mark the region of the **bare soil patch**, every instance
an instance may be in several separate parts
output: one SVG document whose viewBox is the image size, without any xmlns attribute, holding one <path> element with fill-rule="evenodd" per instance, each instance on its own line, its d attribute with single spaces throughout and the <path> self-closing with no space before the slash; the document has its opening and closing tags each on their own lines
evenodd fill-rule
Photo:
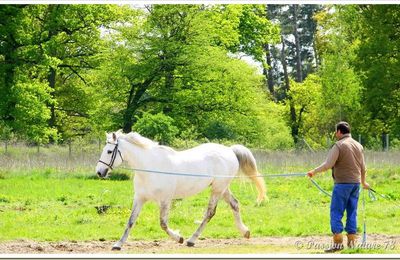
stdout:
<svg viewBox="0 0 400 260">
<path fill-rule="evenodd" d="M 130 241 L 126 243 L 121 251 L 111 251 L 114 241 L 78 241 L 50 242 L 41 242 L 26 240 L 14 240 L 16 241 L 0 242 L 0 252 L 3 254 L 102 254 L 119 253 L 156 254 L 179 252 L 187 248 L 185 244 L 179 244 L 174 241 L 170 240 L 138 241 Z M 247 239 L 243 238 L 227 239 L 214 239 L 202 238 L 196 242 L 194 249 L 202 249 L 200 253 L 207 253 L 207 249 L 214 253 L 216 248 L 223 248 L 224 253 L 229 254 L 229 249 L 237 246 L 244 247 L 265 246 L 266 250 L 264 253 L 285 252 L 285 249 L 277 251 L 273 250 L 279 247 L 286 248 L 288 253 L 306 253 L 310 250 L 324 251 L 316 246 L 321 245 L 328 245 L 331 241 L 331 237 L 327 236 L 308 236 L 304 237 L 259 237 Z M 387 249 L 387 253 L 391 253 L 391 251 L 400 249 L 400 235 L 384 235 L 372 234 L 368 236 L 368 245 L 372 246 L 379 245 Z"/>
</svg>

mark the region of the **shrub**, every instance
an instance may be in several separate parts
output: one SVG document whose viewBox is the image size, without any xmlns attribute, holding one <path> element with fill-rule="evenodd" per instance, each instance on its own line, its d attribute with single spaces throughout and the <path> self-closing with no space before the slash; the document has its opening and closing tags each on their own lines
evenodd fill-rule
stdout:
<svg viewBox="0 0 400 260">
<path fill-rule="evenodd" d="M 154 114 L 155 115 L 148 113 L 144 113 L 142 117 L 138 119 L 138 120 L 134 126 L 135 130 L 139 133 L 145 136 L 161 143 L 162 144 L 170 144 L 174 139 L 178 133 L 178 128 L 174 124 L 174 120 L 170 117 L 162 113 Z"/>
</svg>

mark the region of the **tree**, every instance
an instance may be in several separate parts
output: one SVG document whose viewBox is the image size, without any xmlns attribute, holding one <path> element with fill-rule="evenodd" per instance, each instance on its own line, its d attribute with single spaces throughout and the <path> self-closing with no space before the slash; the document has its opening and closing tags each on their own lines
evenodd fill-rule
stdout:
<svg viewBox="0 0 400 260">
<path fill-rule="evenodd" d="M 1 120 L 5 122 L 5 124 L 12 128 L 11 126 L 15 120 L 11 112 L 15 109 L 16 101 L 12 96 L 12 89 L 15 79 L 15 74 L 18 66 L 17 51 L 21 44 L 17 39 L 17 32 L 20 24 L 23 18 L 22 12 L 25 7 L 24 5 L 19 6 L 9 5 L 0 5 L 0 15 L 2 18 L 0 22 L 0 71 L 1 75 L 0 80 L 0 89 L 1 93 L 0 98 L 0 110 Z"/>
<path fill-rule="evenodd" d="M 308 137 L 312 136 L 313 132 L 309 131 L 311 125 L 313 125 L 318 107 L 321 103 L 322 95 L 321 79 L 317 75 L 309 74 L 305 80 L 300 83 L 293 80 L 290 83 L 291 87 L 288 93 L 290 102 L 293 102 L 287 106 L 289 106 L 290 114 L 295 113 L 296 121 L 292 122 L 295 126 L 290 127 L 293 129 L 298 129 L 297 136 L 295 136 L 297 144 L 301 137 L 307 136 Z M 315 128 L 312 130 L 316 130 Z M 292 131 L 292 135 L 294 134 Z"/>
<path fill-rule="evenodd" d="M 196 130 L 190 131 L 195 138 L 231 139 L 253 145 L 257 143 L 264 148 L 292 146 L 285 123 L 280 117 L 284 111 L 282 105 L 272 103 L 262 90 L 264 82 L 255 68 L 240 60 L 240 56 L 246 55 L 263 62 L 264 70 L 269 67 L 264 60 L 267 45 L 276 43 L 279 38 L 279 26 L 271 23 L 265 15 L 265 6 L 259 5 L 149 5 L 140 10 L 104 5 L 28 5 L 3 7 L 0 10 L 8 20 L 0 24 L 1 36 L 0 57 L 2 81 L 1 91 L 6 95 L 1 99 L 1 113 L 3 121 L 21 137 L 40 143 L 51 141 L 67 141 L 75 136 L 98 135 L 103 131 L 122 127 L 125 132 L 131 131 L 135 124 L 142 124 L 149 114 L 170 118 L 178 129 L 176 136 L 182 138 L 188 135 L 187 128 Z M 268 136 L 279 136 L 279 141 L 269 142 Z"/>
<path fill-rule="evenodd" d="M 318 5 L 267 5 L 268 13 L 268 18 L 272 21 L 279 24 L 281 28 L 281 43 L 268 46 L 271 57 L 266 58 L 271 59 L 272 71 L 269 73 L 274 77 L 273 82 L 275 82 L 276 96 L 277 101 L 285 99 L 288 89 L 287 82 L 287 78 L 294 78 L 298 83 L 306 78 L 307 74 L 315 72 L 317 65 L 316 61 L 317 57 L 315 42 L 316 22 L 312 17 L 322 8 Z M 273 89 L 270 85 L 269 89 Z"/>
<path fill-rule="evenodd" d="M 47 121 L 50 117 L 47 105 L 52 103 L 48 87 L 41 80 L 43 74 L 38 67 L 33 68 L 31 63 L 27 56 L 35 56 L 36 52 L 29 52 L 26 48 L 33 37 L 34 24 L 31 26 L 26 26 L 31 20 L 26 16 L 36 8 L 24 5 L 20 6 L 6 5 L 2 5 L 0 8 L 4 22 L 0 23 L 1 36 L 0 40 L 1 44 L 0 52 L 1 62 L 1 72 L 4 77 L 0 88 L 2 93 L 1 104 L 1 117 L 7 127 L 8 127 L 20 137 L 25 137 L 29 140 L 39 144 L 47 142 L 50 137 L 55 138 L 55 130 L 47 126 Z"/>
<path fill-rule="evenodd" d="M 73 122 L 76 117 L 82 124 L 82 118 L 87 118 L 87 106 L 90 95 L 81 95 L 86 91 L 84 87 L 86 83 L 82 75 L 85 70 L 92 69 L 97 66 L 97 62 L 94 58 L 99 51 L 100 33 L 100 26 L 105 27 L 113 21 L 118 21 L 121 8 L 116 6 L 100 5 L 29 5 L 27 6 L 2 6 L 0 10 L 4 13 L 7 22 L 1 25 L 1 30 L 5 32 L 1 41 L 5 43 L 1 49 L 4 59 L 3 70 L 7 76 L 2 89 L 6 93 L 3 108 L 5 117 L 19 114 L 20 118 L 12 118 L 14 130 L 31 139 L 31 133 L 26 132 L 31 128 L 22 125 L 29 123 L 26 119 L 28 110 L 18 108 L 19 99 L 24 98 L 24 102 L 31 102 L 40 107 L 45 104 L 50 112 L 50 118 L 45 110 L 40 113 L 34 113 L 38 118 L 32 118 L 32 124 L 39 121 L 43 126 L 43 134 L 52 133 L 46 140 L 50 137 L 53 141 L 57 139 L 55 130 L 62 134 L 68 131 L 67 122 Z M 79 128 L 79 124 L 75 124 L 75 131 L 78 135 L 87 130 L 83 127 Z M 70 102 L 70 98 L 62 95 L 69 95 L 73 98 L 79 97 L 82 102 Z M 81 80 L 84 84 L 77 88 L 76 79 Z M 23 128 L 16 129 L 18 125 Z M 21 94 L 26 92 L 26 97 Z M 33 99 L 29 101 L 28 96 Z M 31 87 L 26 87 L 31 83 Z"/>
<path fill-rule="evenodd" d="M 400 90 L 400 76 L 398 72 L 400 67 L 399 53 L 398 46 L 400 46 L 399 26 L 400 24 L 400 10 L 398 6 L 386 5 L 362 5 L 358 6 L 352 6 L 345 9 L 346 20 L 353 29 L 357 28 L 357 32 L 356 36 L 359 40 L 359 45 L 357 51 L 357 58 L 354 63 L 357 72 L 361 75 L 362 82 L 365 88 L 363 92 L 363 107 L 368 112 L 368 116 L 372 123 L 364 131 L 366 132 L 386 134 L 390 133 L 395 137 L 400 138 Z M 350 15 L 354 15 L 353 19 Z"/>
<path fill-rule="evenodd" d="M 266 58 L 268 63 L 271 67 L 265 75 L 271 77 L 275 76 L 275 79 L 268 79 L 269 92 L 274 93 L 276 102 L 284 100 L 289 106 L 289 122 L 293 139 L 297 143 L 299 138 L 300 128 L 299 122 L 301 120 L 296 112 L 294 100 L 289 94 L 291 87 L 290 82 L 290 78 L 294 78 L 298 82 L 302 82 L 307 75 L 315 71 L 314 67 L 310 61 L 315 55 L 310 47 L 314 44 L 315 22 L 312 15 L 320 8 L 316 5 L 267 5 L 269 18 L 280 23 L 281 30 L 281 41 L 280 45 L 268 46 L 269 51 Z M 278 85 L 274 87 L 274 81 Z"/>
<path fill-rule="evenodd" d="M 199 138 L 203 137 L 225 139 L 232 137 L 239 140 L 247 135 L 245 141 L 250 143 L 264 142 L 261 138 L 265 134 L 256 134 L 264 128 L 259 122 L 261 117 L 266 117 L 265 112 L 256 111 L 254 104 L 261 104 L 265 102 L 260 100 L 258 90 L 261 82 L 254 69 L 230 53 L 244 51 L 240 46 L 240 24 L 243 19 L 243 6 L 156 5 L 149 6 L 142 16 L 136 18 L 126 27 L 117 28 L 118 32 L 112 35 L 109 42 L 110 58 L 106 58 L 97 77 L 103 81 L 101 88 L 106 88 L 112 102 L 101 105 L 113 107 L 112 111 L 126 132 L 134 129 L 146 113 L 161 114 L 174 119 L 174 123 L 179 129 L 178 137 L 186 135 L 185 128 L 196 129 L 195 137 Z M 227 129 L 226 134 L 216 133 L 217 129 Z M 279 121 L 278 116 L 272 116 L 273 120 Z M 284 145 L 291 146 L 290 142 L 286 140 Z M 236 121 L 240 116 L 242 123 Z M 249 42 L 248 51 L 256 49 L 251 49 Z M 116 114 L 123 113 L 122 117 Z"/>
</svg>

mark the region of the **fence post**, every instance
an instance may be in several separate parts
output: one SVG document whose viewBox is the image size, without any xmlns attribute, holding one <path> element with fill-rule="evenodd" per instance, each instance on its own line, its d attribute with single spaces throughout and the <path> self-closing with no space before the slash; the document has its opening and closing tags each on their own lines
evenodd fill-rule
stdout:
<svg viewBox="0 0 400 260">
<path fill-rule="evenodd" d="M 382 139 L 383 151 L 385 151 L 385 152 L 389 150 L 389 134 L 387 134 L 383 133 L 382 135 Z"/>
<path fill-rule="evenodd" d="M 389 134 L 386 134 L 385 140 L 386 146 L 385 152 L 386 151 L 390 150 L 389 149 Z"/>
<path fill-rule="evenodd" d="M 72 149 L 71 144 L 71 140 L 69 140 L 68 143 L 69 153 L 69 157 L 73 156 L 72 155 Z"/>
</svg>

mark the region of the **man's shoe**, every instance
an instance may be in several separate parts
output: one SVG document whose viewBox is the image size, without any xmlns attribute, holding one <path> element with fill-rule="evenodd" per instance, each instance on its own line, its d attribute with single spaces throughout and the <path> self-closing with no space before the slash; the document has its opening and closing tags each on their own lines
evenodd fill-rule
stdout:
<svg viewBox="0 0 400 260">
<path fill-rule="evenodd" d="M 348 248 L 354 248 L 356 245 L 357 235 L 355 234 L 347 234 L 347 244 Z"/>
<path fill-rule="evenodd" d="M 342 250 L 344 248 L 343 245 L 343 235 L 341 234 L 334 234 L 333 237 L 333 243 L 332 247 L 324 251 L 326 253 L 333 253 Z"/>
</svg>

